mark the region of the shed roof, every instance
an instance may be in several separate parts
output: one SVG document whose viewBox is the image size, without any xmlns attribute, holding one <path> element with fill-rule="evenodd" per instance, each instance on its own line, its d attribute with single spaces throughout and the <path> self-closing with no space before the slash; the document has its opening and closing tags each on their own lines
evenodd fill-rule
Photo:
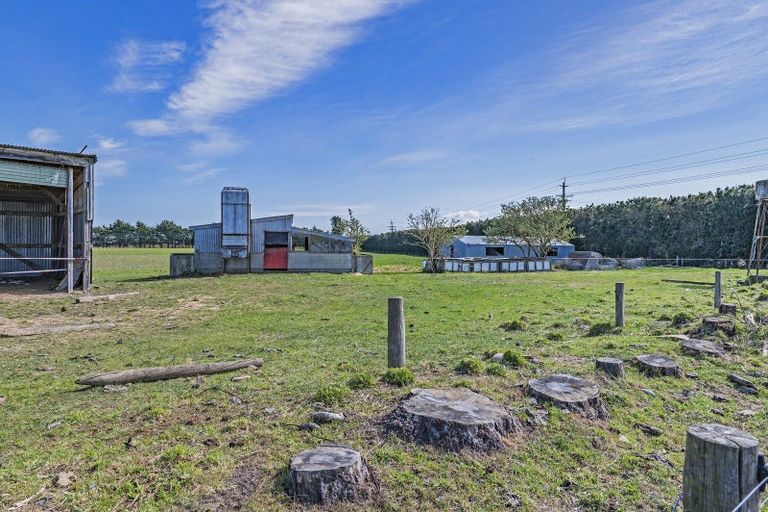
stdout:
<svg viewBox="0 0 768 512">
<path fill-rule="evenodd" d="M 355 241 L 352 238 L 323 231 L 307 229 L 303 228 L 292 227 L 291 231 L 292 235 L 305 236 L 314 236 L 334 240 L 342 241 L 351 243 Z"/>
<path fill-rule="evenodd" d="M 479 235 L 466 235 L 455 239 L 467 245 L 515 245 L 519 244 L 522 245 L 526 243 L 521 240 L 507 239 L 495 239 L 490 237 Z M 567 242 L 554 240 L 551 246 L 572 246 L 574 245 Z"/>
<path fill-rule="evenodd" d="M 17 152 L 20 154 L 27 153 L 41 153 L 47 155 L 54 155 L 88 159 L 96 162 L 97 158 L 96 154 L 88 154 L 69 152 L 49 149 L 15 145 L 7 144 L 0 144 L 0 149 L 5 150 L 10 153 Z"/>
</svg>

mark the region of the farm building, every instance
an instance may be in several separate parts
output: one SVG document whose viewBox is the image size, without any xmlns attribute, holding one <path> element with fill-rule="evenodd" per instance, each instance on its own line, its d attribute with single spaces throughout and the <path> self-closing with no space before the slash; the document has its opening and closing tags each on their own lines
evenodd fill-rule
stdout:
<svg viewBox="0 0 768 512">
<path fill-rule="evenodd" d="M 453 243 L 443 247 L 443 256 L 450 258 L 524 258 L 529 257 L 533 258 L 546 257 L 550 259 L 559 259 L 566 258 L 576 249 L 572 243 L 554 241 L 548 255 L 539 255 L 536 249 L 527 247 L 524 242 L 520 241 L 494 239 L 489 237 L 468 235 L 455 238 Z"/>
<path fill-rule="evenodd" d="M 202 225 L 190 226 L 194 233 L 194 255 L 172 255 L 171 274 L 175 276 L 192 273 L 203 274 L 238 273 L 273 271 L 304 272 L 329 272 L 336 273 L 353 272 L 372 273 L 372 257 L 353 255 L 354 241 L 350 238 L 325 232 L 293 227 L 293 214 L 250 219 L 251 209 L 248 190 L 244 188 L 227 187 L 222 190 L 222 222 Z"/>
<path fill-rule="evenodd" d="M 93 180 L 96 155 L 90 155 L 8 145 L 0 145 L 0 281 L 34 281 L 72 292 L 76 287 L 86 291 L 90 288 L 92 249 L 91 238 L 93 219 L 94 189 Z"/>
</svg>

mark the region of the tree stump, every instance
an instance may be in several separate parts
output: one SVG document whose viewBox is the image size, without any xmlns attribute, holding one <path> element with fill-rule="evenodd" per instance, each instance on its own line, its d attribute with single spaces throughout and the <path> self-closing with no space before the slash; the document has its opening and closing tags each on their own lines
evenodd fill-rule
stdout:
<svg viewBox="0 0 768 512">
<path fill-rule="evenodd" d="M 757 485 L 758 467 L 758 440 L 749 434 L 734 428 L 716 424 L 701 424 L 692 426 L 688 430 L 686 442 L 683 484 L 683 504 L 686 512 L 730 512 Z M 740 512 L 757 512 L 759 508 L 759 492 L 755 494 L 745 505 L 741 507 Z"/>
<path fill-rule="evenodd" d="M 337 445 L 322 445 L 316 448 L 305 450 L 291 459 L 287 483 L 287 494 L 306 504 L 330 504 L 342 501 L 364 501 L 371 498 L 376 488 L 376 482 L 370 470 L 358 452 L 348 447 Z"/>
<path fill-rule="evenodd" d="M 722 357 L 724 354 L 724 350 L 723 346 L 716 343 L 705 340 L 693 339 L 689 339 L 687 340 L 681 341 L 680 346 L 683 353 L 696 356 L 709 356 Z"/>
<path fill-rule="evenodd" d="M 596 368 L 602 370 L 611 376 L 617 378 L 623 378 L 625 374 L 623 361 L 619 359 L 607 357 L 601 357 L 596 360 Z"/>
<path fill-rule="evenodd" d="M 719 306 L 719 312 L 720 314 L 724 314 L 735 315 L 737 312 L 737 305 L 735 304 L 725 303 L 721 303 Z"/>
<path fill-rule="evenodd" d="M 590 418 L 607 418 L 608 412 L 598 396 L 599 389 L 597 385 L 589 381 L 566 374 L 557 374 L 537 379 L 529 379 L 527 393 L 535 398 L 544 400 L 569 410 L 581 413 Z"/>
<path fill-rule="evenodd" d="M 716 330 L 720 330 L 729 335 L 733 335 L 734 331 L 734 326 L 732 320 L 725 318 L 712 316 L 710 317 L 705 317 L 703 320 L 703 326 L 707 329 L 712 331 Z"/>
<path fill-rule="evenodd" d="M 680 366 L 674 361 L 662 355 L 640 355 L 635 358 L 635 365 L 644 373 L 649 377 L 668 376 L 679 378 L 683 378 L 683 372 Z"/>
<path fill-rule="evenodd" d="M 465 448 L 476 451 L 487 452 L 503 448 L 503 437 L 511 432 L 523 430 L 521 424 L 504 407 L 485 396 L 463 388 L 451 389 L 414 389 L 386 419 L 387 429 L 394 432 L 402 438 L 420 444 L 428 444 L 450 451 L 458 452 Z"/>
</svg>

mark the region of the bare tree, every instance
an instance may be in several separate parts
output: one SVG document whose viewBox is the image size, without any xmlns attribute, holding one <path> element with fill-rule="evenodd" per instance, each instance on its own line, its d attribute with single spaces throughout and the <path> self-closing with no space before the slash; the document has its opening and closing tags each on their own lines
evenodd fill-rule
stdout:
<svg viewBox="0 0 768 512">
<path fill-rule="evenodd" d="M 425 249 L 432 272 L 439 272 L 439 263 L 442 258 L 441 251 L 443 247 L 452 242 L 455 237 L 459 236 L 465 232 L 465 228 L 459 225 L 459 221 L 455 219 L 449 219 L 441 216 L 439 208 L 431 207 L 425 207 L 415 214 L 409 214 L 407 221 L 409 234 L 414 240 L 413 244 Z"/>
<path fill-rule="evenodd" d="M 362 225 L 359 219 L 354 216 L 352 210 L 348 208 L 348 219 L 341 221 L 342 234 L 354 240 L 354 253 L 359 254 L 362 250 L 362 245 L 370 236 L 370 231 Z"/>
</svg>

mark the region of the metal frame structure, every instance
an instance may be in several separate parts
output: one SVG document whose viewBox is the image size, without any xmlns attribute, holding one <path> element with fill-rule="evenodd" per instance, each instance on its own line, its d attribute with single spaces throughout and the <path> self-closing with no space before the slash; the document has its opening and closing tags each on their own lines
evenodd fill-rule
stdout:
<svg viewBox="0 0 768 512">
<path fill-rule="evenodd" d="M 44 149 L 0 144 L 0 252 L 9 255 L 0 257 L 0 276 L 41 276 L 47 274 L 65 274 L 56 288 L 72 292 L 82 276 L 82 291 L 88 291 L 91 283 L 92 237 L 94 194 L 94 166 L 97 160 L 96 155 L 63 152 Z M 11 205 L 4 209 L 2 205 Z"/>
</svg>

